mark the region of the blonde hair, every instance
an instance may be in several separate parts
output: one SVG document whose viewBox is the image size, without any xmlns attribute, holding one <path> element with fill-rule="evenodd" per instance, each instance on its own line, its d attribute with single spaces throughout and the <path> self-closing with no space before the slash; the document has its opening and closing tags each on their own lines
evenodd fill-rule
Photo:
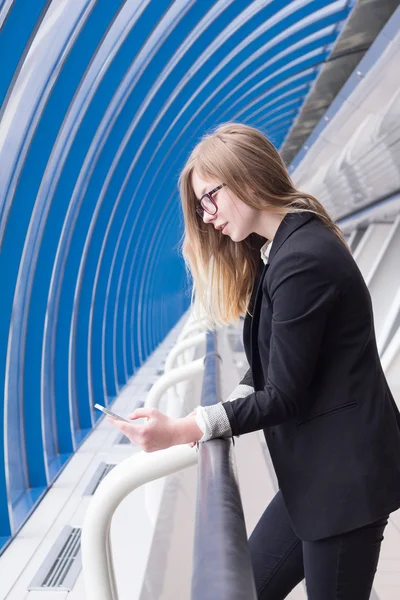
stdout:
<svg viewBox="0 0 400 600">
<path fill-rule="evenodd" d="M 192 152 L 179 177 L 179 187 L 183 211 L 185 228 L 181 249 L 188 276 L 192 278 L 191 306 L 194 318 L 204 319 L 206 328 L 210 329 L 237 321 L 246 312 L 255 278 L 260 266 L 260 249 L 266 239 L 253 232 L 241 242 L 234 242 L 227 236 L 223 236 L 210 225 L 206 225 L 196 212 L 197 199 L 192 186 L 192 175 L 194 168 L 201 178 L 214 178 L 226 184 L 238 198 L 248 205 L 260 210 L 271 210 L 283 216 L 288 213 L 303 212 L 312 212 L 330 229 L 335 233 L 350 251 L 342 232 L 316 198 L 295 188 L 282 159 L 274 145 L 258 129 L 239 123 L 227 123 L 219 126 L 211 133 L 204 135 Z"/>
</svg>

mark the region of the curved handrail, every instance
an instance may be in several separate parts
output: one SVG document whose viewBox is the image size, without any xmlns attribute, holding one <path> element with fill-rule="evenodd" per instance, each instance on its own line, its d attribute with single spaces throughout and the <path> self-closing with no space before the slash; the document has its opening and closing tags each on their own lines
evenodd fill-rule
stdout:
<svg viewBox="0 0 400 600">
<path fill-rule="evenodd" d="M 196 376 L 204 370 L 204 358 L 200 358 L 186 365 L 172 369 L 164 374 L 154 383 L 147 396 L 145 402 L 145 407 L 154 407 L 158 408 L 162 395 L 166 392 L 169 387 L 178 383 Z"/>
<path fill-rule="evenodd" d="M 139 452 L 119 463 L 100 483 L 87 509 L 82 530 L 81 543 L 82 562 L 85 579 L 86 595 L 86 600 L 118 600 L 118 596 L 115 578 L 110 537 L 111 522 L 114 512 L 127 495 L 140 486 L 195 464 L 199 458 L 195 448 L 191 448 L 187 445 L 181 445 L 152 453 Z"/>
<path fill-rule="evenodd" d="M 192 315 L 189 315 L 189 317 L 184 325 L 177 338 L 176 345 L 184 341 L 195 334 L 195 335 L 203 333 L 203 334 L 207 333 L 206 322 L 206 318 L 193 319 Z M 177 366 L 181 366 L 186 363 L 187 357 L 187 353 L 185 350 L 182 355 L 177 356 L 176 362 Z"/>
<path fill-rule="evenodd" d="M 201 320 L 191 321 L 185 325 L 181 332 L 180 333 L 177 340 L 178 343 L 182 341 L 191 335 L 196 331 L 206 332 L 207 331 L 203 325 L 205 325 L 205 320 Z"/>
<path fill-rule="evenodd" d="M 165 364 L 164 368 L 165 372 L 170 371 L 174 367 L 174 363 L 177 357 L 186 350 L 192 347 L 195 347 L 205 342 L 206 340 L 206 336 L 205 331 L 194 336 L 191 336 L 176 344 L 172 349 L 168 355 Z"/>
</svg>

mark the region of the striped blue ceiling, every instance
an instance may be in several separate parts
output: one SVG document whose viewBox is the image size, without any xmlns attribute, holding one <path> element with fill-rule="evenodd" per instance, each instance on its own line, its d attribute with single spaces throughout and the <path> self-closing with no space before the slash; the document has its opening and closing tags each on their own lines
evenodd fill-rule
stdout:
<svg viewBox="0 0 400 600">
<path fill-rule="evenodd" d="M 319 0 L 173 0 L 51 0 L 0 0 L 0 117 L 0 264 L 2 288 L 0 299 L 0 376 L 4 402 L 0 465 L 0 547 L 10 540 L 99 418 L 92 409 L 94 402 L 108 404 L 188 307 L 190 296 L 184 268 L 177 249 L 182 233 L 182 220 L 176 179 L 191 149 L 205 131 L 223 121 L 236 120 L 258 127 L 280 148 L 355 2 Z"/>
</svg>

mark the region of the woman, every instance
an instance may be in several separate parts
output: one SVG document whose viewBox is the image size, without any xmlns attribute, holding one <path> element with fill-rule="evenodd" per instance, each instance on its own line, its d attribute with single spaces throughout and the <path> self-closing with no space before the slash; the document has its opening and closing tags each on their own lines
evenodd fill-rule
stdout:
<svg viewBox="0 0 400 600">
<path fill-rule="evenodd" d="M 296 190 L 276 149 L 260 131 L 242 124 L 227 123 L 204 137 L 193 151 L 181 175 L 180 188 L 185 222 L 184 257 L 193 277 L 193 307 L 195 315 L 207 314 L 209 327 L 234 322 L 246 313 L 243 338 L 250 369 L 226 403 L 198 409 L 183 419 L 173 420 L 153 409 L 136 409 L 130 418 L 149 417 L 144 425 L 112 422 L 147 451 L 224 436 L 236 436 L 263 429 L 279 483 L 279 490 L 250 536 L 249 545 L 259 599 L 277 600 L 285 597 L 305 577 L 308 597 L 313 600 L 368 600 L 389 514 L 400 507 L 400 416 L 382 370 L 376 344 L 370 295 L 340 230 L 314 196 Z"/>
</svg>

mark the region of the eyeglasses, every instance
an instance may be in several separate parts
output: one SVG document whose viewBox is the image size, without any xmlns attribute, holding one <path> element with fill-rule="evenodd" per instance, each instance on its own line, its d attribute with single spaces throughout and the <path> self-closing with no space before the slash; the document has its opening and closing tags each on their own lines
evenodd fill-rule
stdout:
<svg viewBox="0 0 400 600">
<path fill-rule="evenodd" d="M 212 194 L 216 193 L 216 192 L 227 184 L 223 183 L 214 189 L 209 192 L 204 194 L 201 198 L 196 208 L 196 212 L 202 219 L 205 211 L 209 214 L 213 215 L 217 213 L 218 209 L 217 205 L 215 201 L 212 197 Z"/>
</svg>

